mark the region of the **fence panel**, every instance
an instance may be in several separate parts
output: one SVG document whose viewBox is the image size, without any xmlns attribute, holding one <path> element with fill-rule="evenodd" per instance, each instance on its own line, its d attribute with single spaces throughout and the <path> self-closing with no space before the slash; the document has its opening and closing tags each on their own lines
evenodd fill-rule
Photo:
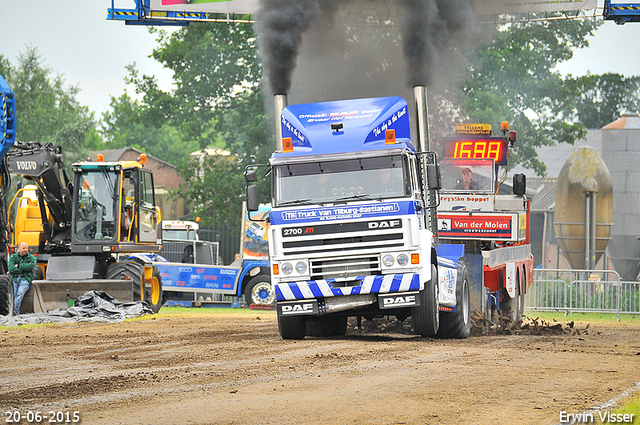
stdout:
<svg viewBox="0 0 640 425">
<path fill-rule="evenodd" d="M 619 318 L 620 313 L 640 313 L 640 282 L 622 282 L 618 273 L 612 270 L 598 271 L 556 269 L 535 269 L 534 274 L 534 283 L 525 297 L 525 308 L 529 310 L 542 311 L 593 312 L 602 312 L 617 313 Z"/>
</svg>

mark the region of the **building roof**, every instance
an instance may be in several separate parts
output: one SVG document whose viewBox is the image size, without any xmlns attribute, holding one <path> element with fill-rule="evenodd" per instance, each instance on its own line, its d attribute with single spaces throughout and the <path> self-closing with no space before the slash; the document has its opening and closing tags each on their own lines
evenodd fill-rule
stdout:
<svg viewBox="0 0 640 425">
<path fill-rule="evenodd" d="M 602 129 L 589 129 L 585 139 L 578 140 L 572 145 L 568 143 L 560 143 L 555 146 L 545 146 L 537 148 L 538 159 L 546 165 L 546 177 L 558 177 L 565 163 L 576 147 L 585 146 L 590 146 L 596 149 L 597 153 L 601 156 L 602 150 Z M 522 173 L 526 174 L 528 179 L 535 176 L 535 171 L 526 168 L 520 165 L 510 169 L 509 174 Z"/>
<path fill-rule="evenodd" d="M 91 151 L 88 153 L 91 159 L 95 161 L 98 154 L 103 154 L 105 162 L 115 162 L 120 161 L 126 152 L 132 151 L 138 154 L 146 153 L 136 148 L 130 147 L 124 147 L 126 148 L 114 149 L 108 149 L 97 151 Z M 152 159 L 157 162 L 161 163 L 166 166 L 173 168 L 175 168 L 175 166 L 159 158 L 152 155 L 146 154 L 148 159 Z"/>
<path fill-rule="evenodd" d="M 623 114 L 622 117 L 615 121 L 604 126 L 603 129 L 607 130 L 626 129 L 640 129 L 640 116 L 637 114 Z"/>
<path fill-rule="evenodd" d="M 555 194 L 557 182 L 557 177 L 549 178 L 531 177 L 533 178 L 527 178 L 527 193 L 530 197 L 531 195 L 530 189 L 536 192 L 532 197 L 531 206 L 531 211 L 546 211 L 554 209 L 555 205 Z"/>
</svg>

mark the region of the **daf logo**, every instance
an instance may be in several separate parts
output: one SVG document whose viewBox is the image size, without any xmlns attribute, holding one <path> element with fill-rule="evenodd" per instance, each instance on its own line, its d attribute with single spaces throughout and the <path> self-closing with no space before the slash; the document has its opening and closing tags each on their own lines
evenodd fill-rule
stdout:
<svg viewBox="0 0 640 425">
<path fill-rule="evenodd" d="M 368 222 L 368 228 L 371 229 L 386 228 L 390 228 L 401 227 L 401 221 L 399 220 L 387 220 L 389 221 L 384 221 Z"/>
<path fill-rule="evenodd" d="M 36 170 L 37 168 L 37 163 L 34 161 L 16 161 L 16 165 L 18 170 Z"/>
<path fill-rule="evenodd" d="M 302 304 L 284 305 L 281 307 L 282 314 L 298 314 L 309 313 L 313 312 L 314 308 L 314 303 L 308 303 L 306 304 Z"/>
<path fill-rule="evenodd" d="M 394 307 L 401 306 L 416 305 L 416 295 L 404 295 L 406 296 L 401 296 L 385 297 L 383 300 L 383 307 Z"/>
</svg>

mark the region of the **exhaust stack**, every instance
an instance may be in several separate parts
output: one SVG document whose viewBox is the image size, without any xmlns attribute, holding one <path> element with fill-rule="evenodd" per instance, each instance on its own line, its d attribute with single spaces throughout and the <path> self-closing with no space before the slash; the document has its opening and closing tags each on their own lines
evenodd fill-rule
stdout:
<svg viewBox="0 0 640 425">
<path fill-rule="evenodd" d="M 431 150 L 428 123 L 428 115 L 427 92 L 426 86 L 413 86 L 414 97 L 416 108 L 416 124 L 417 142 L 415 147 L 417 152 L 425 152 Z"/>
<path fill-rule="evenodd" d="M 274 94 L 275 116 L 275 121 L 276 143 L 276 151 L 281 152 L 283 151 L 282 137 L 281 114 L 284 109 L 288 105 L 287 94 Z"/>
</svg>

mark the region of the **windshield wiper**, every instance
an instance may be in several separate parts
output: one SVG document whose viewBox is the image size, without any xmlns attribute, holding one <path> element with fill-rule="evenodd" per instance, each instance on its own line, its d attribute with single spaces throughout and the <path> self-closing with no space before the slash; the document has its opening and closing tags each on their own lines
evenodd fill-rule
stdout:
<svg viewBox="0 0 640 425">
<path fill-rule="evenodd" d="M 376 199 L 367 194 L 353 194 L 355 195 L 350 195 L 338 198 L 335 200 L 336 202 L 348 200 L 359 199 L 369 200 Z"/>
<path fill-rule="evenodd" d="M 284 202 L 278 203 L 278 206 L 283 206 L 299 204 L 310 204 L 312 203 L 310 198 L 306 199 L 303 199 L 295 200 Z"/>
</svg>

